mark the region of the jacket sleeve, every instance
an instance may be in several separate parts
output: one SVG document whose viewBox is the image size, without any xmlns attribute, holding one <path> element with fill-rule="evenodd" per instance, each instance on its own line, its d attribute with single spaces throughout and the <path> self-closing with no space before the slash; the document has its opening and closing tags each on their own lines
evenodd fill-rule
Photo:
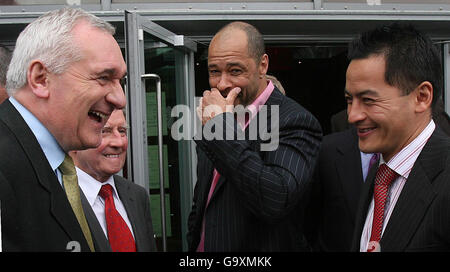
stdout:
<svg viewBox="0 0 450 272">
<path fill-rule="evenodd" d="M 196 140 L 197 144 L 206 154 L 220 174 L 226 178 L 226 182 L 232 183 L 236 189 L 236 193 L 241 198 L 243 205 L 259 218 L 271 222 L 276 222 L 287 215 L 297 203 L 307 183 L 311 178 L 318 154 L 322 133 L 318 121 L 307 111 L 301 108 L 301 110 L 286 112 L 280 112 L 277 124 L 279 128 L 279 138 L 278 147 L 271 151 L 261 151 L 262 141 L 239 140 L 238 128 L 232 113 L 226 113 L 215 116 L 210 122 L 214 120 L 215 124 L 222 124 L 224 136 L 222 139 L 206 139 Z M 227 135 L 231 130 L 235 134 L 232 141 Z"/>
</svg>

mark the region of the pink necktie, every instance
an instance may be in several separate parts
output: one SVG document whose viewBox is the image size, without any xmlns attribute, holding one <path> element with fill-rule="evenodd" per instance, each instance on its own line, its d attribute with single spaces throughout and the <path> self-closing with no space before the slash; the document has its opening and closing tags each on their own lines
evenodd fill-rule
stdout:
<svg viewBox="0 0 450 272">
<path fill-rule="evenodd" d="M 382 164 L 377 171 L 375 180 L 374 195 L 374 202 L 375 204 L 370 241 L 371 242 L 379 242 L 381 238 L 383 224 L 386 199 L 388 194 L 389 187 L 394 180 L 398 177 L 398 174 L 391 169 L 385 164 Z M 367 250 L 369 252 L 374 251 L 372 247 Z"/>
<path fill-rule="evenodd" d="M 113 252 L 136 252 L 136 248 L 134 239 L 131 232 L 126 223 L 117 210 L 116 210 L 112 193 L 113 188 L 110 184 L 106 184 L 101 187 L 99 194 L 105 201 L 105 215 L 107 226 L 108 238 L 111 248 Z"/>
<path fill-rule="evenodd" d="M 201 237 L 199 244 L 196 251 L 199 252 L 204 252 L 204 248 L 205 228 L 205 217 L 206 209 L 208 206 L 210 200 L 220 176 L 220 175 L 215 168 L 213 174 L 213 179 L 211 185 L 208 195 L 207 201 L 205 206 L 205 210 L 202 222 L 202 226 Z"/>
</svg>

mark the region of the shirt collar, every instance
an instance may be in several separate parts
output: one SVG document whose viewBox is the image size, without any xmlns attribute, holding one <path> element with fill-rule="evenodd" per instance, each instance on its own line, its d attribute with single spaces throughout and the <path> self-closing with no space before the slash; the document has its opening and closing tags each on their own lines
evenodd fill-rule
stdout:
<svg viewBox="0 0 450 272">
<path fill-rule="evenodd" d="M 240 124 L 242 125 L 240 126 L 244 129 L 248 126 L 249 122 L 254 118 L 259 111 L 261 107 L 265 104 L 272 93 L 274 89 L 274 85 L 270 79 L 267 86 L 263 92 L 255 99 L 253 103 L 248 106 L 247 107 L 248 111 L 249 109 L 251 113 L 249 120 L 246 120 L 245 125 Z"/>
<path fill-rule="evenodd" d="M 114 182 L 114 179 L 112 175 L 108 180 L 104 182 L 100 182 L 82 170 L 80 168 L 76 167 L 78 182 L 81 189 L 86 197 L 88 201 L 91 206 L 92 207 L 97 198 L 97 197 L 102 186 L 106 184 L 110 184 L 112 186 L 113 190 L 113 195 L 119 196 L 118 195 Z"/>
<path fill-rule="evenodd" d="M 431 136 L 435 129 L 435 124 L 433 120 L 431 120 L 425 129 L 410 143 L 399 152 L 393 156 L 393 158 L 386 163 L 382 155 L 380 157 L 380 164 L 385 163 L 393 170 L 398 174 L 406 179 L 407 179 L 415 162 L 417 158 L 420 154 L 423 148 Z"/>
<path fill-rule="evenodd" d="M 14 97 L 10 97 L 9 99 L 12 104 L 17 110 L 25 121 L 35 136 L 47 159 L 53 171 L 57 169 L 63 161 L 65 157 L 65 153 L 59 145 L 55 138 L 50 132 L 30 111 L 17 101 Z"/>
</svg>

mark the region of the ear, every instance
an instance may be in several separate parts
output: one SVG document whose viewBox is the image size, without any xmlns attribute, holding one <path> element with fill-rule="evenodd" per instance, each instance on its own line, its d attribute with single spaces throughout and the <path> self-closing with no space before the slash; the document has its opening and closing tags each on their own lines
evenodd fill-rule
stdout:
<svg viewBox="0 0 450 272">
<path fill-rule="evenodd" d="M 432 108 L 431 107 L 433 98 L 433 87 L 432 85 L 429 81 L 425 81 L 420 84 L 419 85 L 414 92 L 415 96 L 416 112 L 420 113 Z"/>
<path fill-rule="evenodd" d="M 259 65 L 259 72 L 260 76 L 262 76 L 266 75 L 268 68 L 269 62 L 268 55 L 266 54 L 264 54 L 261 58 Z"/>
<path fill-rule="evenodd" d="M 33 60 L 29 66 L 27 76 L 28 81 L 30 88 L 31 86 L 32 91 L 37 97 L 42 98 L 49 98 L 48 79 L 49 74 L 44 64 L 39 60 Z"/>
</svg>

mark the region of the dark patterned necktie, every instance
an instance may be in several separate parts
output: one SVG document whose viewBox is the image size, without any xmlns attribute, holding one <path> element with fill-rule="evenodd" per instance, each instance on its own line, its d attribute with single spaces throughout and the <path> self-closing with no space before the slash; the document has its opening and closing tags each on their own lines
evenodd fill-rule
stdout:
<svg viewBox="0 0 450 272">
<path fill-rule="evenodd" d="M 385 164 L 382 164 L 377 171 L 375 180 L 374 195 L 374 210 L 370 242 L 379 242 L 381 238 L 384 216 L 385 209 L 385 205 L 388 193 L 389 187 L 392 183 L 399 175 L 391 169 Z M 372 251 L 372 248 L 368 248 L 368 251 Z"/>
<path fill-rule="evenodd" d="M 136 250 L 135 242 L 131 232 L 126 223 L 117 210 L 115 206 L 112 192 L 113 188 L 110 184 L 106 184 L 101 187 L 99 194 L 105 201 L 105 214 L 106 222 L 107 226 L 108 238 L 112 251 L 117 252 L 135 252 Z"/>
</svg>

